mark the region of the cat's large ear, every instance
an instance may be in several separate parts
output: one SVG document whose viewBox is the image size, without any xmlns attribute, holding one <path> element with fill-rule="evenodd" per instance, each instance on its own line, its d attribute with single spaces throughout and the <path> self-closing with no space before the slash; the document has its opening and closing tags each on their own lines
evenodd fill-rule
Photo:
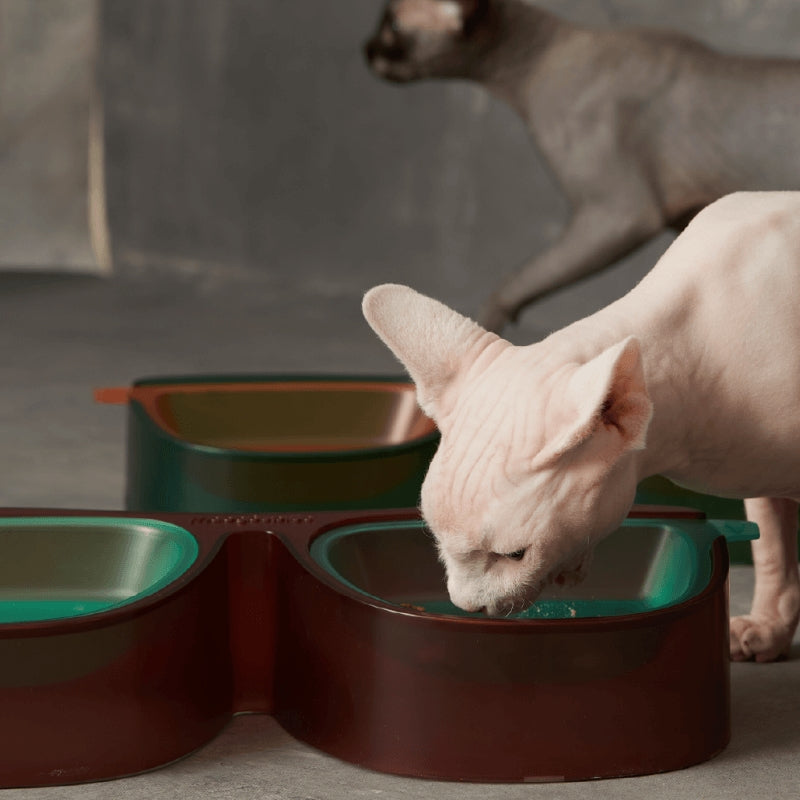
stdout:
<svg viewBox="0 0 800 800">
<path fill-rule="evenodd" d="M 546 458 L 561 455 L 585 441 L 603 424 L 617 433 L 618 451 L 644 449 L 647 431 L 652 414 L 652 406 L 645 382 L 639 341 L 631 336 L 606 350 L 582 366 L 574 373 L 566 387 L 565 396 L 559 406 L 562 419 L 555 425 L 557 433 L 541 454 Z"/>
<path fill-rule="evenodd" d="M 485 346 L 499 338 L 450 308 L 405 286 L 386 284 L 372 289 L 365 295 L 362 306 L 364 315 L 371 327 L 404 365 L 416 386 L 418 402 L 425 413 L 437 421 L 449 410 L 448 392 L 459 374 L 470 366 Z"/>
</svg>

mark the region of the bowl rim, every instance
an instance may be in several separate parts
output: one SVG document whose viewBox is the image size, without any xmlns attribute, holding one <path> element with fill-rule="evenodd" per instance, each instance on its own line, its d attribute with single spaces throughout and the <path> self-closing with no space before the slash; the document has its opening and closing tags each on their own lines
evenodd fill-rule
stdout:
<svg viewBox="0 0 800 800">
<path fill-rule="evenodd" d="M 440 433 L 431 419 L 428 432 L 399 443 L 340 450 L 315 450 L 289 451 L 222 447 L 192 441 L 165 424 L 155 405 L 159 397 L 168 392 L 190 393 L 231 391 L 256 392 L 270 389 L 281 391 L 295 385 L 325 385 L 353 391 L 364 390 L 389 393 L 400 387 L 405 391 L 416 391 L 413 382 L 406 376 L 388 375 L 321 374 L 233 374 L 228 376 L 212 375 L 191 375 L 142 378 L 134 381 L 128 393 L 128 403 L 140 407 L 149 421 L 156 427 L 160 434 L 178 446 L 206 455 L 257 461 L 317 462 L 351 460 L 398 455 L 421 448 L 438 441 Z"/>
</svg>

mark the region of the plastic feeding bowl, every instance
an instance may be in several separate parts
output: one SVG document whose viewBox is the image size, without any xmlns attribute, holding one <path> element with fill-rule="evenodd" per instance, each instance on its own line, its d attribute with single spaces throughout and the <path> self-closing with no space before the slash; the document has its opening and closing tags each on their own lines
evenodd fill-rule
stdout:
<svg viewBox="0 0 800 800">
<path fill-rule="evenodd" d="M 129 402 L 126 507 L 159 511 L 244 511 L 406 507 L 417 504 L 421 484 L 439 437 L 433 424 L 418 408 L 412 382 L 395 378 L 244 376 L 221 378 L 199 376 L 184 378 L 162 378 L 137 381 L 130 389 L 100 391 L 99 400 Z"/>
<path fill-rule="evenodd" d="M 640 511 L 598 549 L 588 580 L 582 587 L 545 597 L 523 616 L 500 620 L 462 614 L 449 604 L 433 543 L 414 512 L 372 511 L 236 514 L 107 514 L 96 512 L 7 509 L 0 514 L 0 787 L 51 785 L 118 777 L 166 764 L 204 745 L 238 712 L 270 713 L 293 736 L 346 761 L 394 774 L 469 781 L 560 781 L 642 774 L 681 768 L 707 759 L 726 747 L 730 730 L 726 540 L 754 538 L 754 526 L 744 522 L 711 523 L 677 510 Z"/>
</svg>

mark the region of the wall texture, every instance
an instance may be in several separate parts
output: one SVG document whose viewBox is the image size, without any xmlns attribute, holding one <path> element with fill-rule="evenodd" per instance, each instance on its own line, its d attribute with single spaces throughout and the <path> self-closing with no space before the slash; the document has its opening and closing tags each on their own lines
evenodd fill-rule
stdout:
<svg viewBox="0 0 800 800">
<path fill-rule="evenodd" d="M 375 24 L 382 4 L 376 0 L 122 0 L 100 0 L 98 81 L 104 105 L 108 209 L 112 246 L 118 273 L 147 275 L 167 268 L 227 281 L 253 278 L 286 282 L 333 295 L 353 292 L 380 280 L 404 280 L 430 292 L 475 306 L 500 274 L 521 262 L 556 234 L 568 210 L 515 115 L 479 89 L 465 84 L 441 82 L 395 88 L 372 77 L 364 63 L 360 47 Z M 543 5 L 577 20 L 594 24 L 667 26 L 686 30 L 721 48 L 735 51 L 800 55 L 800 4 L 795 0 L 541 0 Z M 67 30 L 71 23 L 56 11 L 89 0 L 0 0 L 0 11 L 10 4 L 30 4 Z M 656 259 L 665 239 L 629 261 L 623 281 L 631 281 Z M 43 242 L 52 236 L 46 225 L 37 223 Z M 3 195 L 1 208 L 8 217 L 9 199 Z"/>
<path fill-rule="evenodd" d="M 0 0 L 0 268 L 62 268 L 94 271 L 97 267 L 90 241 L 88 217 L 89 177 L 88 165 L 90 96 L 91 92 L 95 0 Z"/>
<path fill-rule="evenodd" d="M 556 234 L 567 209 L 516 117 L 475 86 L 443 82 L 397 87 L 380 82 L 365 69 L 360 46 L 376 22 L 382 4 L 373 0 L 349 0 L 346 4 L 312 0 L 232 0 L 208 3 L 203 0 L 103 0 L 103 90 L 106 106 L 109 206 L 114 248 L 120 269 L 137 270 L 163 266 L 232 276 L 252 271 L 332 292 L 353 291 L 371 280 L 403 279 L 431 292 L 474 303 L 492 284 L 497 274 L 516 265 Z M 644 24 L 682 28 L 727 50 L 800 54 L 800 4 L 792 0 L 551 0 L 542 4 L 575 19 L 598 24 Z"/>
</svg>

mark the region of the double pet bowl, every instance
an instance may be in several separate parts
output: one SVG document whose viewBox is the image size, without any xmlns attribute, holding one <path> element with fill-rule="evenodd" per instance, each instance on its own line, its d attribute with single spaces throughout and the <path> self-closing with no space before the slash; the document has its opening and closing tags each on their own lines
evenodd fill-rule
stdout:
<svg viewBox="0 0 800 800">
<path fill-rule="evenodd" d="M 467 614 L 450 605 L 432 538 L 415 512 L 388 508 L 414 505 L 437 435 L 413 403 L 413 388 L 403 381 L 347 379 L 141 381 L 125 393 L 129 406 L 128 505 L 123 513 L 6 509 L 0 515 L 0 787 L 72 783 L 128 775 L 172 762 L 208 742 L 239 712 L 269 713 L 296 738 L 352 763 L 395 774 L 469 781 L 557 781 L 644 774 L 680 768 L 708 759 L 726 746 L 730 734 L 726 541 L 753 539 L 754 525 L 706 521 L 701 513 L 675 509 L 639 509 L 597 549 L 590 576 L 579 587 L 553 589 L 524 614 L 502 620 Z"/>
</svg>

